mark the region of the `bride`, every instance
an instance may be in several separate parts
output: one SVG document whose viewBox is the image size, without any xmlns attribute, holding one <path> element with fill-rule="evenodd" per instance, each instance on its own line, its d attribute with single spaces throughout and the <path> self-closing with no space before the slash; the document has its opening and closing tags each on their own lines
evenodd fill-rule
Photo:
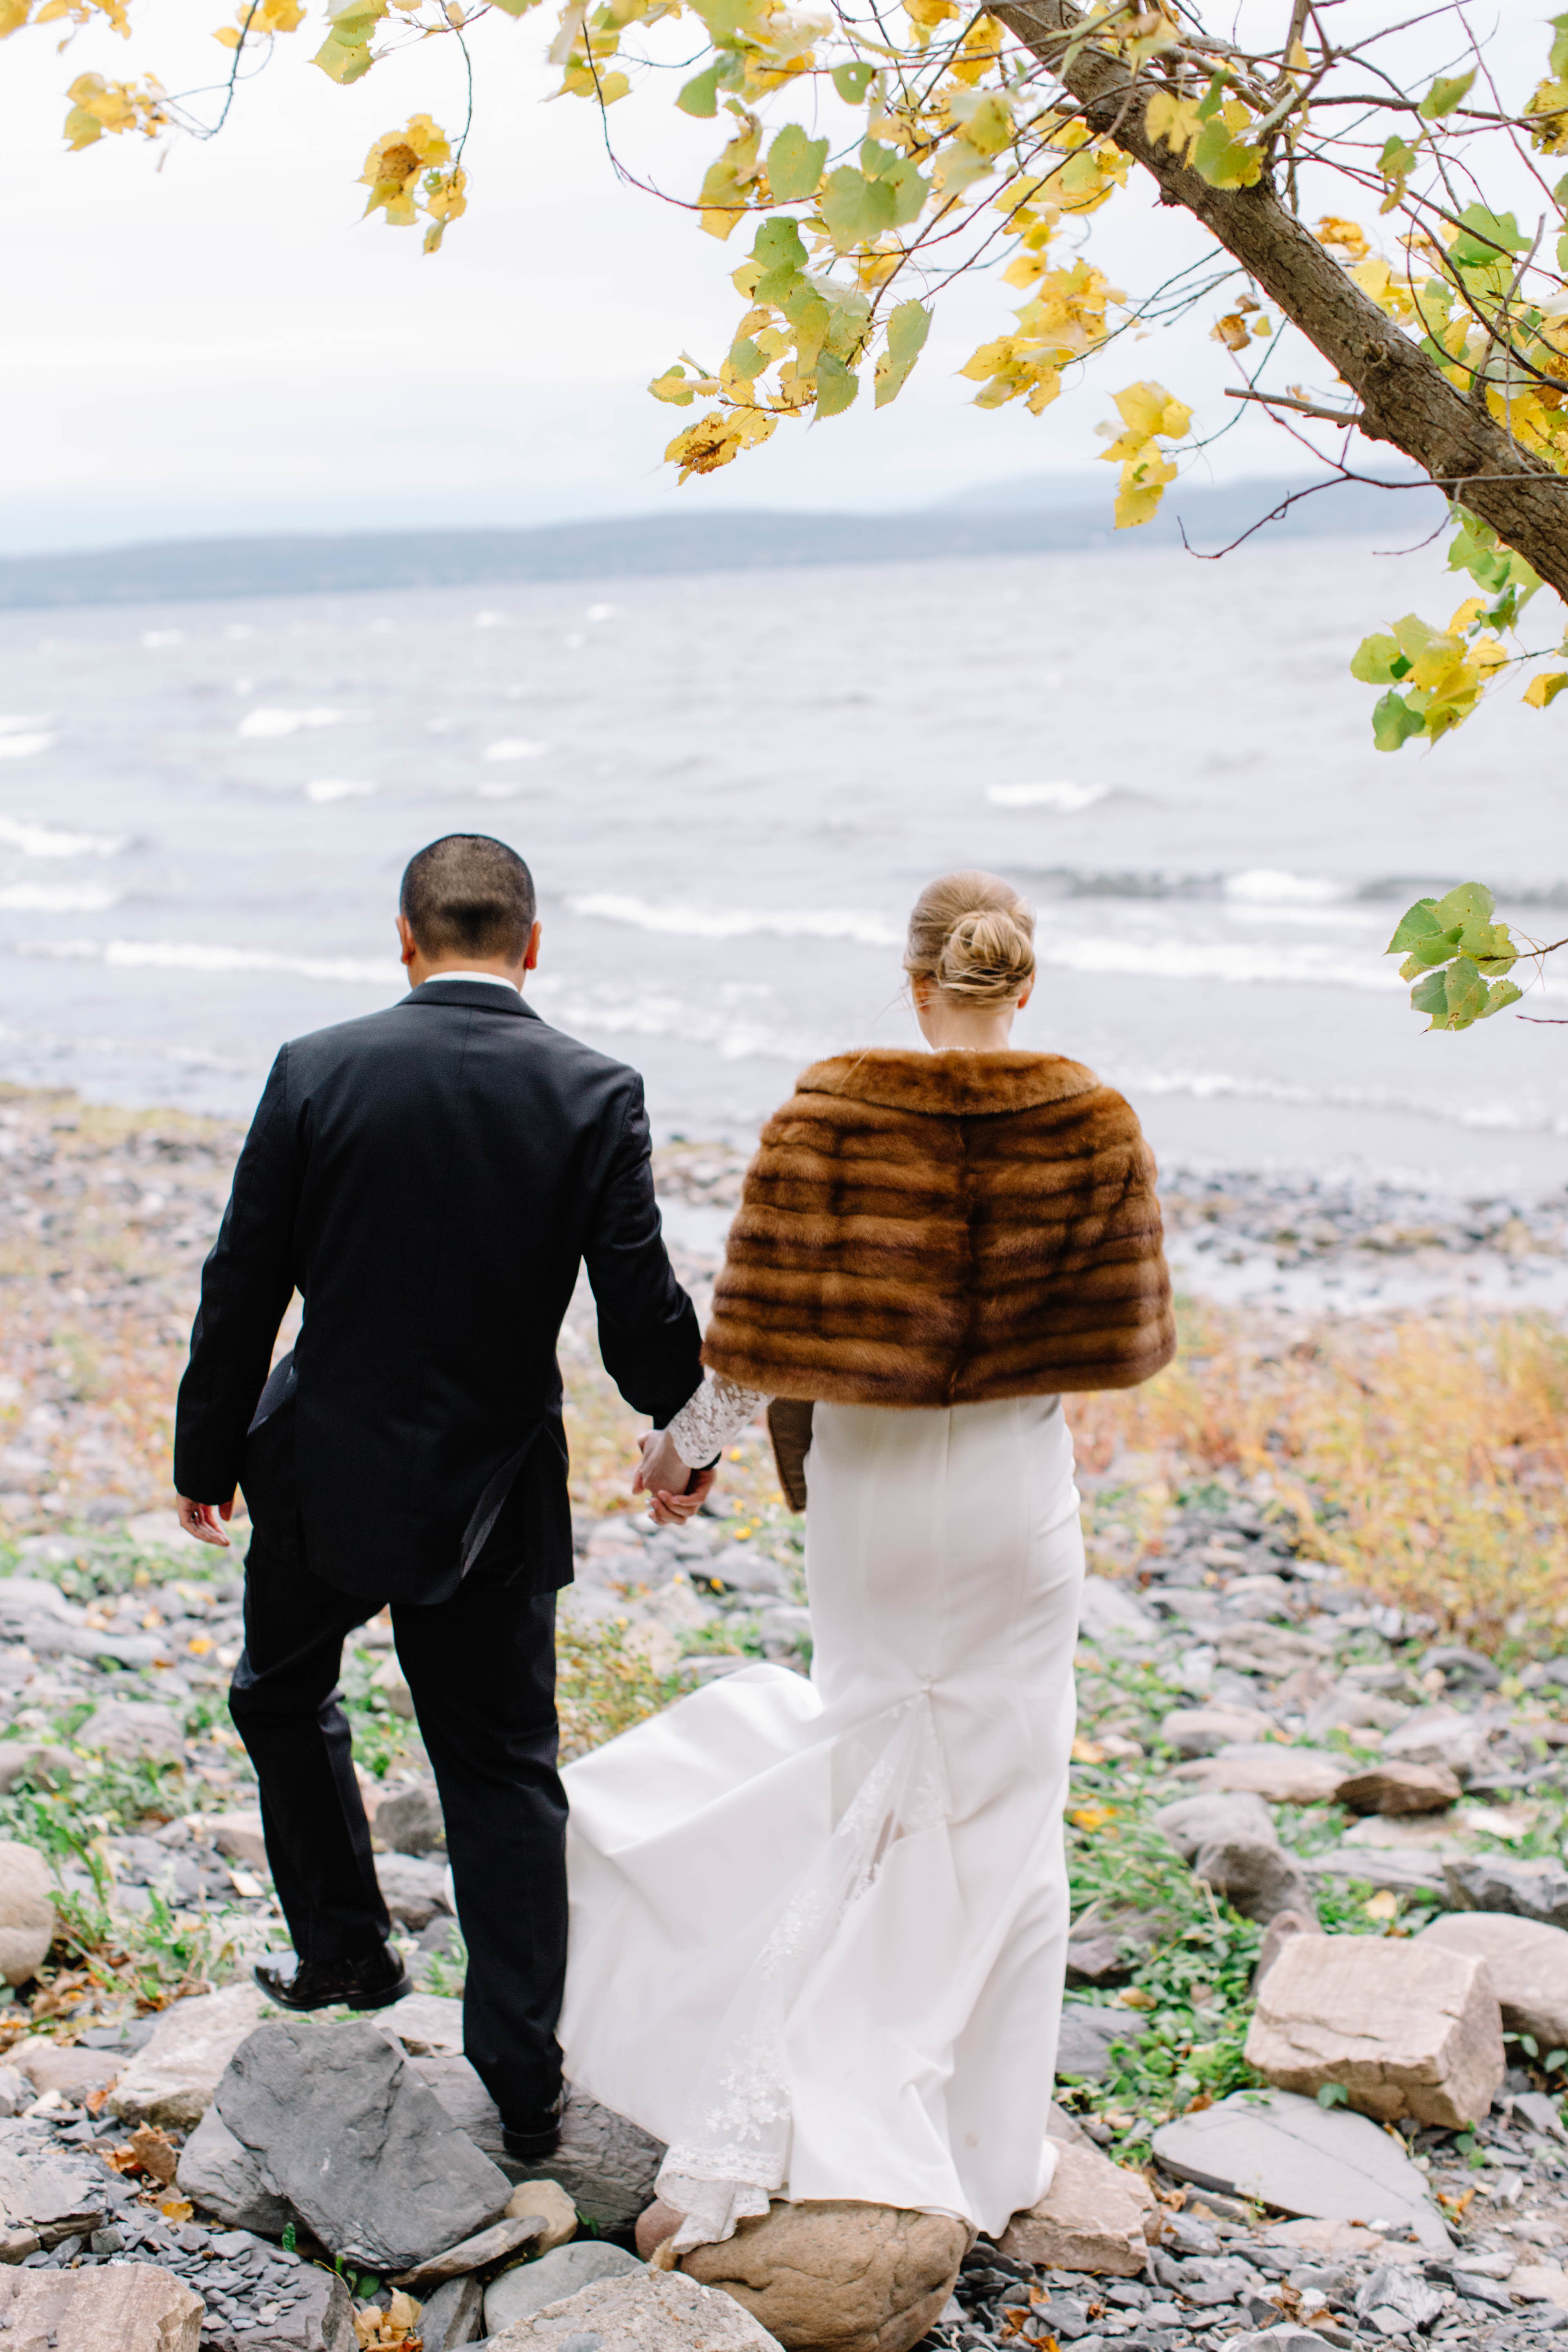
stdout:
<svg viewBox="0 0 1568 2352">
<path fill-rule="evenodd" d="M 723 2239 L 774 2199 L 855 2200 L 952 2214 L 993 2236 L 1049 2186 L 1055 2154 L 1047 2136 L 1069 1914 L 1061 1825 L 1074 1717 L 1071 1669 L 1083 1562 L 1072 1450 L 1060 1392 L 1135 1385 L 1170 1360 L 1174 1342 L 1152 1160 L 1130 1107 L 1079 1062 L 1008 1045 L 1035 974 L 1032 913 L 1003 881 L 963 872 L 931 883 L 912 910 L 905 966 L 927 1051 L 876 1048 L 814 1065 L 764 1129 L 731 1234 L 706 1340 L 704 1385 L 646 1450 L 637 1482 L 664 1518 L 692 1509 L 721 1446 L 771 1398 L 810 1412 L 806 1574 L 815 1646 L 810 1679 L 760 1663 L 714 1683 L 569 1767 L 571 1953 L 562 2035 L 570 2080 L 668 2145 L 658 2193 L 683 2217 L 674 2251 Z"/>
</svg>

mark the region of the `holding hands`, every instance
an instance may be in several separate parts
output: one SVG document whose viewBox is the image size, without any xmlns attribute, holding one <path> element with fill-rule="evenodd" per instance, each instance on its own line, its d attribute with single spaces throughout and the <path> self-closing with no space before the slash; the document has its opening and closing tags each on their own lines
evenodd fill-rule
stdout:
<svg viewBox="0 0 1568 2352">
<path fill-rule="evenodd" d="M 668 1432 L 651 1431 L 641 1437 L 641 1460 L 632 1481 L 632 1493 L 649 1495 L 654 1523 L 661 1526 L 685 1523 L 694 1515 L 714 1485 L 715 1470 L 691 1470 L 681 1457 Z"/>
</svg>

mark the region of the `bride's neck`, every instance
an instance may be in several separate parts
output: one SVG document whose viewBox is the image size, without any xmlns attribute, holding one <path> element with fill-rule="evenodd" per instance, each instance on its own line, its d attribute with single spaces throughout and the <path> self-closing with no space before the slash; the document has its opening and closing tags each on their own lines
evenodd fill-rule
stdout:
<svg viewBox="0 0 1568 2352">
<path fill-rule="evenodd" d="M 935 998 L 931 1003 L 916 1004 L 917 1019 L 928 1045 L 934 1051 L 996 1052 L 1009 1050 L 1016 1005 L 1008 1003 L 1002 1006 L 973 1007 Z"/>
</svg>

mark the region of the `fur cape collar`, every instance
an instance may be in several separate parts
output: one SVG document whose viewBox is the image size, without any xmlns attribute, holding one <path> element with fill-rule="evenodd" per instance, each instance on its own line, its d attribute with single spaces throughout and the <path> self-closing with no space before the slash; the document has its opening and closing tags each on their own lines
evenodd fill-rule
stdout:
<svg viewBox="0 0 1568 2352">
<path fill-rule="evenodd" d="M 1007 1114 L 1070 1100 L 1096 1090 L 1101 1082 L 1089 1067 L 1064 1056 L 1016 1050 L 929 1052 L 905 1048 L 873 1048 L 827 1058 L 805 1069 L 797 1081 L 797 1095 L 831 1095 L 895 1111 L 964 1117 Z"/>
</svg>

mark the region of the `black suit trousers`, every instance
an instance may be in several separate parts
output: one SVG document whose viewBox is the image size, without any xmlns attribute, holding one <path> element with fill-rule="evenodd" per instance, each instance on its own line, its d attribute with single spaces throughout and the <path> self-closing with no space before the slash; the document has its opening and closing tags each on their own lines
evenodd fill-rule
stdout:
<svg viewBox="0 0 1568 2352">
<path fill-rule="evenodd" d="M 464 2018 L 466 2053 L 507 2120 L 521 2126 L 556 2097 L 562 2074 L 556 2038 L 566 1953 L 565 1795 L 558 1774 L 554 1675 L 554 1595 L 520 1591 L 517 1566 L 487 1569 L 482 1559 L 447 1601 L 393 1604 L 394 1638 L 441 1798 L 461 1929 L 468 1952 Z M 245 1649 L 231 1683 L 230 1711 L 257 1771 L 269 1865 L 296 1950 L 302 1959 L 327 1962 L 366 1954 L 389 1937 L 338 1683 L 344 1638 L 378 1611 L 356 1562 L 353 1594 L 328 1582 L 303 1559 L 293 1468 L 292 1403 L 254 1429 L 247 1445 L 243 1485 L 254 1528 L 246 1573 Z"/>
</svg>

